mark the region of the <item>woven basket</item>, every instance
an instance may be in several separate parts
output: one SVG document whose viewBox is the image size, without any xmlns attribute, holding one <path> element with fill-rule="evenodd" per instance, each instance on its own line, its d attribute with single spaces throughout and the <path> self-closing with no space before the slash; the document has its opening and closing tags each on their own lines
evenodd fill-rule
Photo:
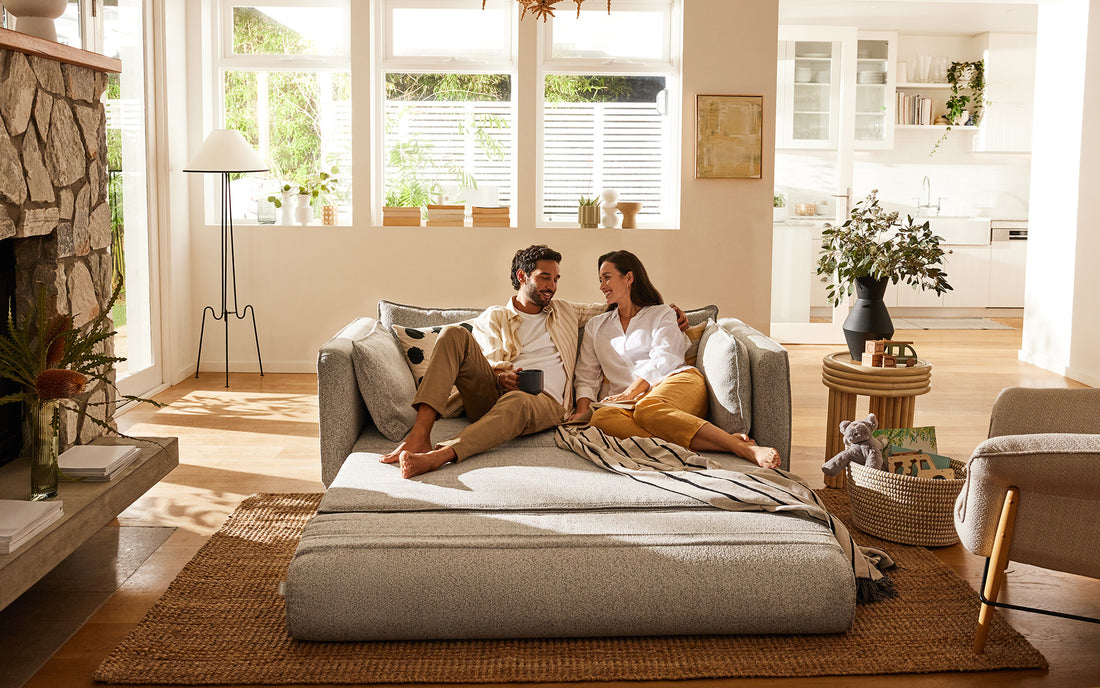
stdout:
<svg viewBox="0 0 1100 688">
<path fill-rule="evenodd" d="M 953 506 L 964 482 L 965 464 L 952 458 L 951 465 L 957 479 L 929 479 L 897 474 L 852 463 L 848 465 L 846 484 L 854 523 L 860 530 L 882 539 L 905 544 L 924 546 L 947 546 L 959 541 L 953 518 Z"/>
</svg>

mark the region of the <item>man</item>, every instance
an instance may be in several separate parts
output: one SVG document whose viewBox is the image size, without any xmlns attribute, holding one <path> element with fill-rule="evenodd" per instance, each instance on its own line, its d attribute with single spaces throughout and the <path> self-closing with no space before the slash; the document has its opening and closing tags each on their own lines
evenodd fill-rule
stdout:
<svg viewBox="0 0 1100 688">
<path fill-rule="evenodd" d="M 404 441 L 379 461 L 399 464 L 405 479 L 436 469 L 450 461 L 459 461 L 519 436 L 535 433 L 558 425 L 571 414 L 573 405 L 573 373 L 576 360 L 579 328 L 591 318 L 605 311 L 607 304 L 579 304 L 563 301 L 551 303 L 557 289 L 561 254 L 546 246 L 536 245 L 516 252 L 511 264 L 511 281 L 516 292 L 507 305 L 488 308 L 475 322 L 473 334 L 460 327 L 445 327 L 438 339 L 428 367 L 411 404 L 418 410 L 415 423 Z M 457 388 L 471 423 L 456 437 L 433 446 L 430 433 L 447 400 L 452 386 Z M 530 368 L 543 370 L 543 393 L 535 395 L 518 390 L 517 371 Z M 681 311 L 677 311 L 682 327 L 687 325 Z"/>
</svg>

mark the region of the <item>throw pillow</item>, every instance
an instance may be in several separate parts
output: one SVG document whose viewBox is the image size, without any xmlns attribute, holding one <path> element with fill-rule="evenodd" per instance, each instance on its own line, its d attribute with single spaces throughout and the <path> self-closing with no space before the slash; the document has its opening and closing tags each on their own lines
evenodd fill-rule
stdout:
<svg viewBox="0 0 1100 688">
<path fill-rule="evenodd" d="M 683 332 L 689 338 L 689 347 L 685 354 L 685 361 L 686 365 L 695 366 L 697 361 L 697 356 L 700 340 L 708 325 L 715 321 L 709 320 L 708 322 L 689 327 Z"/>
<path fill-rule="evenodd" d="M 704 375 L 707 381 L 709 402 L 708 420 L 729 433 L 751 433 L 751 383 L 748 352 L 744 344 L 714 321 L 709 321 L 700 341 L 696 366 Z"/>
<path fill-rule="evenodd" d="M 397 338 L 398 344 L 405 357 L 408 368 L 411 372 L 415 384 L 418 388 L 430 363 L 432 353 L 444 325 L 421 328 L 408 327 L 394 324 L 392 328 Z M 459 415 L 462 409 L 461 400 L 456 389 L 452 388 L 446 407 L 442 412 L 442 417 L 449 418 Z M 473 332 L 473 320 L 462 322 L 455 324 Z"/>
<path fill-rule="evenodd" d="M 387 331 L 395 324 L 410 327 L 424 328 L 472 320 L 482 313 L 484 309 L 478 308 L 436 308 L 424 307 L 402 304 L 385 300 L 378 300 L 379 319 L 383 324 Z"/>
<path fill-rule="evenodd" d="M 417 412 L 410 406 L 416 389 L 401 351 L 393 337 L 384 330 L 379 322 L 368 334 L 352 343 L 352 361 L 360 392 L 376 427 L 387 439 L 397 442 L 401 441 L 412 427 Z"/>
</svg>

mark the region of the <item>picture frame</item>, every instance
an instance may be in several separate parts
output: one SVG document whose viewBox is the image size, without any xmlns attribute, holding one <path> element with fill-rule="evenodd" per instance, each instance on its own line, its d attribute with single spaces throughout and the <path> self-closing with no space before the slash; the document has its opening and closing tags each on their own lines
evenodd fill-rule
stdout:
<svg viewBox="0 0 1100 688">
<path fill-rule="evenodd" d="M 763 96 L 727 95 L 696 95 L 696 179 L 725 178 L 762 179 L 763 143 Z"/>
</svg>

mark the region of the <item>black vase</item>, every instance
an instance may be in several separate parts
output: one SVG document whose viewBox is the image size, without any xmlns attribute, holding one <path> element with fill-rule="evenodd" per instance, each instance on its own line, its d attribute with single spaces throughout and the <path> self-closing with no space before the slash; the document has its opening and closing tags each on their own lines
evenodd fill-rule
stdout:
<svg viewBox="0 0 1100 688">
<path fill-rule="evenodd" d="M 842 327 L 852 360 L 860 361 L 865 348 L 865 343 L 870 340 L 887 339 L 892 337 L 894 330 L 888 311 L 883 301 L 884 294 L 890 278 L 875 279 L 869 276 L 856 278 L 855 289 L 857 298 Z"/>
</svg>

